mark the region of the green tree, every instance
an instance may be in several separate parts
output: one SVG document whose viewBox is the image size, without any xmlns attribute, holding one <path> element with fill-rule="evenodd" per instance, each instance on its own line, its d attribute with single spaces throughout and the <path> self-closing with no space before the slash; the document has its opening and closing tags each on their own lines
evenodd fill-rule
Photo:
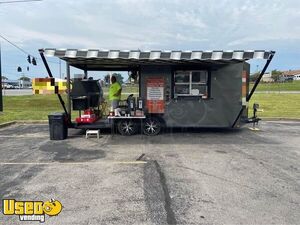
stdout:
<svg viewBox="0 0 300 225">
<path fill-rule="evenodd" d="M 7 80 L 9 79 L 5 76 L 2 76 L 2 80 Z"/>
<path fill-rule="evenodd" d="M 122 84 L 125 82 L 123 81 L 124 79 L 122 75 L 123 74 L 117 73 L 113 73 L 112 76 L 115 76 L 117 80 L 120 84 Z M 105 75 L 104 80 L 106 84 L 110 84 L 110 74 L 106 74 L 108 75 Z"/>
<path fill-rule="evenodd" d="M 282 74 L 282 72 L 275 69 L 276 70 L 273 70 L 271 71 L 272 75 L 271 76 L 274 81 L 274 82 L 278 82 L 279 81 Z"/>
<path fill-rule="evenodd" d="M 28 81 L 32 80 L 28 77 L 24 76 L 21 76 L 23 77 L 19 78 L 19 80 Z"/>
<path fill-rule="evenodd" d="M 260 74 L 260 72 L 257 72 L 251 75 L 250 76 L 250 82 L 255 82 Z"/>
<path fill-rule="evenodd" d="M 113 73 L 112 75 L 116 77 L 117 81 L 121 84 L 125 83 L 124 82 L 123 79 L 124 79 L 122 75 L 123 74 L 117 73 Z"/>
</svg>

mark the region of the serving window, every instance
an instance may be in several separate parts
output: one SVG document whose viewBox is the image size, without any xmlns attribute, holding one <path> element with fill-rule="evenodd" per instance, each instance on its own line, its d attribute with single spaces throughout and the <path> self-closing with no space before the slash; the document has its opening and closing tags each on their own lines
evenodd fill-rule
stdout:
<svg viewBox="0 0 300 225">
<path fill-rule="evenodd" d="M 176 71 L 174 74 L 174 97 L 176 98 L 182 96 L 200 96 L 203 98 L 207 98 L 208 96 L 208 71 L 200 70 L 202 71 Z"/>
</svg>

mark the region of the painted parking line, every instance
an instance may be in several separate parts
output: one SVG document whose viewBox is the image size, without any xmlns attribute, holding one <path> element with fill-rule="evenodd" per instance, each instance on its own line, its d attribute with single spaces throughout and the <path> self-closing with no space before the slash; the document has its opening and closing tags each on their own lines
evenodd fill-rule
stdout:
<svg viewBox="0 0 300 225">
<path fill-rule="evenodd" d="M 104 162 L 0 162 L 0 165 L 88 165 L 105 164 L 145 164 L 148 162 L 144 161 L 108 161 Z"/>
<path fill-rule="evenodd" d="M 0 135 L 0 138 L 45 138 L 50 136 L 48 135 L 42 135 L 36 134 L 38 135 L 33 134 L 35 135 Z"/>
<path fill-rule="evenodd" d="M 124 162 L 122 161 L 118 162 L 114 162 L 117 164 L 145 164 L 148 162 L 144 161 L 127 161 L 129 162 L 125 161 Z"/>
<path fill-rule="evenodd" d="M 49 138 L 49 135 L 33 134 L 29 134 L 25 135 L 0 135 L 0 138 Z M 71 137 L 85 137 L 85 135 L 69 135 L 68 137 L 70 138 Z"/>
<path fill-rule="evenodd" d="M 249 130 L 254 131 L 262 131 L 258 128 L 254 127 L 255 128 L 251 127 L 248 127 Z"/>
</svg>

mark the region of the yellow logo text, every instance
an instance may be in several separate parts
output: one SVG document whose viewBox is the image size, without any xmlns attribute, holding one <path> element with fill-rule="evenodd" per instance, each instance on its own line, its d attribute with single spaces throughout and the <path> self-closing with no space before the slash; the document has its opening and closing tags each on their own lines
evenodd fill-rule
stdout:
<svg viewBox="0 0 300 225">
<path fill-rule="evenodd" d="M 45 201 L 46 202 L 40 201 L 17 201 L 13 199 L 4 199 L 2 203 L 2 211 L 4 215 L 19 215 L 21 221 L 37 221 L 44 222 L 45 220 L 45 214 L 49 216 L 57 216 L 62 210 L 62 205 L 59 201 L 55 200 Z"/>
</svg>

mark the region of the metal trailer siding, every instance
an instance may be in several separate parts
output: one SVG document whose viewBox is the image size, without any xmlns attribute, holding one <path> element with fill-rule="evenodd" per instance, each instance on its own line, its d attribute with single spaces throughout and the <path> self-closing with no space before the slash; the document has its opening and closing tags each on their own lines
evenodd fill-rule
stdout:
<svg viewBox="0 0 300 225">
<path fill-rule="evenodd" d="M 249 67 L 242 62 L 233 64 L 225 65 L 215 70 L 211 70 L 210 75 L 210 81 L 211 85 L 210 90 L 210 97 L 207 99 L 202 99 L 198 97 L 188 97 L 177 99 L 171 98 L 170 102 L 166 102 L 165 112 L 162 116 L 168 127 L 231 127 L 239 114 L 239 113 L 242 108 L 242 71 L 245 69 L 249 75 Z M 173 90 L 173 86 L 172 82 L 173 70 L 172 66 L 141 66 L 141 82 L 140 86 L 141 90 L 141 96 L 146 99 L 146 79 L 149 77 L 164 77 L 165 81 L 166 87 L 171 87 L 171 93 Z"/>
</svg>

